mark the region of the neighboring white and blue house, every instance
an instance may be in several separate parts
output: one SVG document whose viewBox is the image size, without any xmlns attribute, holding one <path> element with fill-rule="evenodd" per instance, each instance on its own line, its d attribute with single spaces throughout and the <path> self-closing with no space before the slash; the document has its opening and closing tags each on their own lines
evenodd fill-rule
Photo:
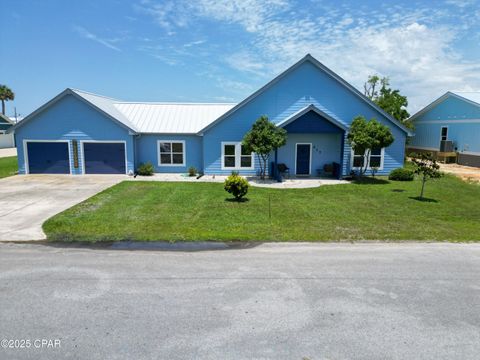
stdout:
<svg viewBox="0 0 480 360">
<path fill-rule="evenodd" d="M 480 92 L 448 92 L 415 114 L 410 118 L 415 126 L 415 135 L 411 140 L 408 146 L 409 151 L 429 151 L 435 154 L 444 150 L 450 150 L 457 153 L 457 162 L 460 164 L 480 167 Z M 452 149 L 440 149 L 441 141 L 452 141 Z"/>
<path fill-rule="evenodd" d="M 235 170 L 246 176 L 258 174 L 259 165 L 255 156 L 242 150 L 241 142 L 244 135 L 261 115 L 267 115 L 270 120 L 287 131 L 288 143 L 271 156 L 289 168 L 291 175 L 316 176 L 325 164 L 338 163 L 342 172 L 338 176 L 349 175 L 352 169 L 364 160 L 364 154 L 353 154 L 346 141 L 349 126 L 354 118 L 359 115 L 376 119 L 390 128 L 396 140 L 389 148 L 372 150 L 370 165 L 379 168 L 378 174 L 388 174 L 391 170 L 403 166 L 406 136 L 410 133 L 403 125 L 384 112 L 356 89 L 308 54 L 302 59 L 263 87 L 238 104 L 158 103 L 125 102 L 77 90 L 67 89 L 24 119 L 15 128 L 20 173 L 64 173 L 68 174 L 133 173 L 140 163 L 151 162 L 158 173 L 185 173 L 191 165 L 204 174 L 229 174 Z"/>
<path fill-rule="evenodd" d="M 14 123 L 11 119 L 4 115 L 0 113 L 0 148 L 12 148 L 15 146 L 13 133 L 9 131 L 14 125 Z"/>
</svg>

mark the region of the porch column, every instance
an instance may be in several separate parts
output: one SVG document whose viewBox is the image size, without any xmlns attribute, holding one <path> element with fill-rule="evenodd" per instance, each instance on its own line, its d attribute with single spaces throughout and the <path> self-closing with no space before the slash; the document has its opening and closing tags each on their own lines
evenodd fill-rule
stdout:
<svg viewBox="0 0 480 360">
<path fill-rule="evenodd" d="M 278 149 L 275 149 L 274 162 L 273 177 L 274 180 L 280 181 L 278 171 Z"/>
<path fill-rule="evenodd" d="M 344 153 L 346 132 L 344 131 L 343 131 L 341 139 L 341 155 L 340 164 L 340 168 L 338 176 L 338 180 L 342 178 L 344 161 Z"/>
</svg>

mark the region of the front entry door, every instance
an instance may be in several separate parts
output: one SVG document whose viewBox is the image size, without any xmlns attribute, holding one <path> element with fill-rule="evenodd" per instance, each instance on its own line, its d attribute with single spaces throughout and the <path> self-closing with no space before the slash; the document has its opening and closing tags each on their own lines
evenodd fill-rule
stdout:
<svg viewBox="0 0 480 360">
<path fill-rule="evenodd" d="M 311 148 L 311 144 L 296 144 L 296 175 L 310 175 L 310 168 Z"/>
</svg>

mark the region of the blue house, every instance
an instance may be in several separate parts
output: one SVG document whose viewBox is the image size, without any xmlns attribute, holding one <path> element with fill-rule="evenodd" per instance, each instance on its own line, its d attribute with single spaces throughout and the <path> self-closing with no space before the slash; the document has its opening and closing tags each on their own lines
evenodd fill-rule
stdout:
<svg viewBox="0 0 480 360">
<path fill-rule="evenodd" d="M 246 153 L 241 146 L 243 136 L 261 115 L 265 115 L 278 126 L 286 129 L 288 136 L 287 144 L 271 156 L 289 168 L 291 175 L 306 176 L 317 176 L 326 164 L 338 163 L 340 167 L 340 176 L 348 175 L 355 167 L 366 161 L 365 154 L 353 154 L 345 139 L 353 118 L 359 115 L 376 119 L 390 128 L 396 141 L 386 149 L 372 149 L 369 164 L 379 168 L 378 174 L 388 174 L 391 170 L 403 166 L 405 145 L 408 129 L 379 108 L 351 85 L 311 56 L 308 55 L 238 104 L 186 103 L 148 103 L 126 102 L 73 89 L 67 89 L 24 119 L 15 129 L 18 149 L 19 173 L 38 173 L 92 174 L 101 173 L 133 173 L 140 163 L 151 162 L 158 173 L 185 173 L 191 165 L 204 174 L 230 174 L 233 170 L 245 175 L 258 175 L 259 164 L 254 154 Z"/>
<path fill-rule="evenodd" d="M 428 151 L 436 154 L 450 151 L 457 153 L 457 162 L 460 164 L 480 167 L 480 92 L 448 92 L 415 114 L 410 118 L 415 126 L 415 135 L 412 139 L 408 147 L 410 151 Z M 441 149 L 441 142 L 451 141 L 451 149 Z"/>
</svg>

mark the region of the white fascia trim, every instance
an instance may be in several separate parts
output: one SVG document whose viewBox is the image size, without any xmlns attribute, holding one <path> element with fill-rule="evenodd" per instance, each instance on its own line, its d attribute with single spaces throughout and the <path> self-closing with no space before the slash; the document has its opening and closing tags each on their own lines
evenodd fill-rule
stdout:
<svg viewBox="0 0 480 360">
<path fill-rule="evenodd" d="M 32 140 L 28 139 L 24 139 L 23 141 L 24 161 L 25 170 L 25 174 L 29 174 L 28 150 L 28 148 L 27 144 L 30 142 L 48 142 L 52 143 L 59 142 L 66 142 L 68 145 L 68 151 L 69 165 L 70 175 L 74 174 L 73 173 L 72 171 L 71 146 L 71 141 L 69 140 L 37 140 L 39 139 Z"/>
<path fill-rule="evenodd" d="M 476 152 L 464 151 L 459 151 L 456 153 L 461 154 L 476 156 L 480 156 L 480 152 Z"/>
<path fill-rule="evenodd" d="M 435 151 L 439 151 L 439 148 L 427 147 L 411 145 L 407 145 L 407 149 L 417 149 L 422 150 Z"/>
<path fill-rule="evenodd" d="M 185 167 L 186 165 L 186 145 L 185 140 L 170 140 L 164 139 L 166 140 L 157 140 L 157 154 L 158 166 L 161 167 Z M 182 143 L 182 150 L 183 148 L 182 157 L 182 163 L 180 164 L 162 164 L 161 162 L 160 149 L 160 144 L 163 143 Z M 173 147 L 172 146 L 172 151 L 170 152 L 172 155 L 173 151 Z"/>
<path fill-rule="evenodd" d="M 450 119 L 448 120 L 424 120 L 416 122 L 414 123 L 417 124 L 451 124 L 470 123 L 476 123 L 480 124 L 480 119 L 460 119 L 454 120 L 456 119 Z"/>
<path fill-rule="evenodd" d="M 85 169 L 84 148 L 84 143 L 123 143 L 124 145 L 125 165 L 125 174 L 128 174 L 127 148 L 125 140 L 80 140 L 80 147 L 82 166 L 82 175 L 86 175 L 85 173 Z"/>
<path fill-rule="evenodd" d="M 230 170 L 234 171 L 249 170 L 253 170 L 255 169 L 255 165 L 254 161 L 255 159 L 253 151 L 250 155 L 251 157 L 251 167 L 242 167 L 238 166 L 232 167 L 226 167 L 224 163 L 225 157 L 224 149 L 225 145 L 235 145 L 235 164 L 241 164 L 241 146 L 242 142 L 228 141 L 224 141 L 226 142 L 221 142 L 221 170 Z M 242 155 L 245 156 L 249 156 L 247 155 Z M 232 155 L 227 155 L 230 156 Z"/>
</svg>

